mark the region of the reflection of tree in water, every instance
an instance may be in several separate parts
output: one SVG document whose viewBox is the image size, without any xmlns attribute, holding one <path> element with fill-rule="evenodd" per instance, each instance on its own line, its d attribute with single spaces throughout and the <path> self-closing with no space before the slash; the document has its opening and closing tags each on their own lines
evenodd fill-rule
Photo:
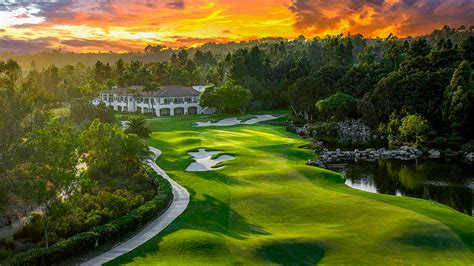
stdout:
<svg viewBox="0 0 474 266">
<path fill-rule="evenodd" d="M 439 202 L 452 207 L 466 214 L 472 214 L 472 193 L 470 188 L 465 185 L 468 180 L 474 180 L 474 175 L 467 165 L 452 162 L 434 161 L 423 161 L 379 160 L 374 162 L 361 162 L 350 163 L 347 177 L 356 182 L 371 183 L 368 179 L 372 179 L 378 193 L 395 195 L 400 194 L 407 196 L 428 199 Z"/>
</svg>

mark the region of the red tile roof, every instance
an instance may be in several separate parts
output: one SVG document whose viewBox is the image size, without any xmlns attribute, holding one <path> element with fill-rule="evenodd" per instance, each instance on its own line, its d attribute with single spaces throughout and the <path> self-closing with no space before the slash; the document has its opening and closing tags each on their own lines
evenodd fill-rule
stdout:
<svg viewBox="0 0 474 266">
<path fill-rule="evenodd" d="M 143 86 L 139 86 L 119 87 L 113 87 L 109 90 L 103 91 L 100 93 L 105 93 L 123 95 L 132 95 L 136 94 L 141 96 L 156 97 L 190 97 L 199 96 L 200 92 L 191 87 L 180 86 L 174 85 L 166 85 L 160 87 L 160 90 L 156 91 L 143 91 Z"/>
</svg>

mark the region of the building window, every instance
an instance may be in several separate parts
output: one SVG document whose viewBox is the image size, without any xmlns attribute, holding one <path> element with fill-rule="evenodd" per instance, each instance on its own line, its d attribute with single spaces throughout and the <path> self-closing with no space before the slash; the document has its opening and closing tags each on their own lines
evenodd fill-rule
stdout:
<svg viewBox="0 0 474 266">
<path fill-rule="evenodd" d="M 165 104 L 168 104 L 172 102 L 172 99 L 168 98 L 165 98 L 164 101 Z"/>
<path fill-rule="evenodd" d="M 185 97 L 185 102 L 188 103 L 192 103 L 192 101 L 193 103 L 192 98 L 188 97 L 186 99 Z"/>
<path fill-rule="evenodd" d="M 147 104 L 149 103 L 149 98 L 144 98 L 144 103 Z"/>
<path fill-rule="evenodd" d="M 179 104 L 180 104 L 184 103 L 183 98 L 174 98 L 174 103 Z"/>
</svg>

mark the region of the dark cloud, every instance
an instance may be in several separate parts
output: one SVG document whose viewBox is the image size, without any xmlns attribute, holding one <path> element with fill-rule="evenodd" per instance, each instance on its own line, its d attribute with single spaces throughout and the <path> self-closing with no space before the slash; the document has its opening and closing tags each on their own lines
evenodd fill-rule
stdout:
<svg viewBox="0 0 474 266">
<path fill-rule="evenodd" d="M 289 10 L 295 14 L 296 21 L 295 19 L 294 27 L 299 30 L 314 27 L 317 29 L 324 29 L 334 27 L 339 22 L 340 18 L 331 18 L 324 15 L 320 10 L 328 9 L 331 5 L 324 1 L 298 0 L 293 0 L 291 5 L 289 6 Z M 318 2 L 317 4 L 314 2 Z"/>
<path fill-rule="evenodd" d="M 184 9 L 185 7 L 185 5 L 184 0 L 173 0 L 169 2 L 165 5 L 169 8 L 176 9 Z"/>
<path fill-rule="evenodd" d="M 39 52 L 51 49 L 51 43 L 58 40 L 57 38 L 40 38 L 32 40 L 15 39 L 10 36 L 2 36 L 0 39 L 0 52 L 26 53 L 35 52 Z"/>
<path fill-rule="evenodd" d="M 310 34 L 319 34 L 327 30 L 337 30 L 341 28 L 345 25 L 348 30 L 354 33 L 361 33 L 367 35 L 372 35 L 378 31 L 387 28 L 393 29 L 397 34 L 406 35 L 414 35 L 428 33 L 435 28 L 438 28 L 446 24 L 455 27 L 463 24 L 468 25 L 474 24 L 474 0 L 401 0 L 395 3 L 382 0 L 342 0 L 337 2 L 321 0 L 292 0 L 289 9 L 295 16 L 294 26 L 296 30 Z"/>
</svg>

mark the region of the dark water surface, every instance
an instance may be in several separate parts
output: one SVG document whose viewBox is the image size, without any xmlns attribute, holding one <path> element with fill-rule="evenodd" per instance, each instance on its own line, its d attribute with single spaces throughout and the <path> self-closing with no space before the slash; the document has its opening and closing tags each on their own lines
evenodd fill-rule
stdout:
<svg viewBox="0 0 474 266">
<path fill-rule="evenodd" d="M 449 206 L 461 212 L 469 215 L 473 215 L 474 209 L 474 166 L 458 162 L 449 162 L 442 160 L 436 160 L 412 160 L 408 161 L 396 160 L 378 160 L 370 162 L 364 161 L 346 161 L 327 165 L 332 170 L 340 172 L 346 176 L 346 184 L 351 187 L 364 191 L 401 196 L 407 196 L 432 200 Z"/>
</svg>

